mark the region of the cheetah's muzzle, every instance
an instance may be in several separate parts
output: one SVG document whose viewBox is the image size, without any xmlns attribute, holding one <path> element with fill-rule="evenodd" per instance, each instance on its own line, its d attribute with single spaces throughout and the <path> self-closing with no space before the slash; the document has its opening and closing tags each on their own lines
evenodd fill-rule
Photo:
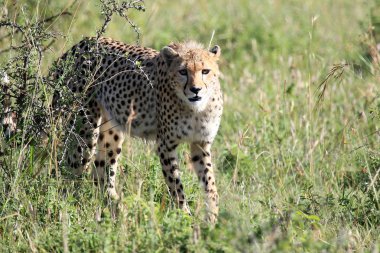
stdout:
<svg viewBox="0 0 380 253">
<path fill-rule="evenodd" d="M 203 98 L 199 96 L 197 94 L 195 97 L 189 98 L 189 101 L 192 102 L 196 102 L 201 100 Z"/>
</svg>

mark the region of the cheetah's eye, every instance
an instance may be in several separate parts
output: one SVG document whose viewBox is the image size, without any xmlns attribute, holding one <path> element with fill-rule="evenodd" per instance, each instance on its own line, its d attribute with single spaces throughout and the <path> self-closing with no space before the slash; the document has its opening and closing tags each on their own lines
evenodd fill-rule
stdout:
<svg viewBox="0 0 380 253">
<path fill-rule="evenodd" d="M 202 72 L 203 75 L 207 75 L 210 71 L 210 69 L 203 69 Z"/>
<path fill-rule="evenodd" d="M 180 72 L 179 73 L 182 75 L 187 75 L 187 70 L 186 69 L 182 69 L 178 71 Z"/>
</svg>

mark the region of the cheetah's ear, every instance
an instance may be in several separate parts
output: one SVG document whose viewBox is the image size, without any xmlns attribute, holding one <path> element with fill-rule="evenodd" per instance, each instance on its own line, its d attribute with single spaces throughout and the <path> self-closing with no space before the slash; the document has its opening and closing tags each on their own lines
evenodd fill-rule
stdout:
<svg viewBox="0 0 380 253">
<path fill-rule="evenodd" d="M 179 56 L 178 52 L 176 50 L 169 46 L 166 46 L 161 49 L 161 53 L 167 65 L 170 66 L 172 62 L 175 58 Z"/>
<path fill-rule="evenodd" d="M 221 48 L 217 45 L 216 45 L 209 50 L 217 59 L 220 57 L 221 53 Z"/>
</svg>

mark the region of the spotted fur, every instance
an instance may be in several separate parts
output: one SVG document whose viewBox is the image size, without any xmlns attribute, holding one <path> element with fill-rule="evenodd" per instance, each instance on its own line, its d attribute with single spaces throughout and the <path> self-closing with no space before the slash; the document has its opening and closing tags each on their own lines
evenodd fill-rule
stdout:
<svg viewBox="0 0 380 253">
<path fill-rule="evenodd" d="M 159 52 L 149 48 L 125 44 L 108 38 L 87 38 L 76 45 L 67 53 L 61 57 L 61 62 L 72 58 L 77 74 L 69 77 L 67 83 L 71 91 L 88 94 L 89 101 L 82 112 L 83 120 L 79 133 L 86 146 L 79 145 L 68 155 L 68 163 L 78 175 L 88 167 L 92 157 L 96 153 L 94 174 L 94 178 L 100 181 L 106 177 L 108 194 L 114 198 L 118 198 L 115 186 L 118 159 L 122 151 L 122 144 L 126 135 L 156 140 L 163 174 L 171 195 L 176 204 L 186 212 L 190 212 L 186 201 L 180 176 L 176 149 L 179 144 L 186 142 L 190 144 L 193 166 L 205 190 L 208 209 L 208 219 L 215 223 L 218 212 L 218 196 L 211 156 L 211 146 L 219 127 L 223 106 L 222 95 L 218 78 L 220 74 L 217 62 L 220 55 L 220 49 L 217 45 L 208 51 L 196 42 L 173 43 L 165 47 Z M 64 70 L 57 71 L 56 78 L 62 77 Z"/>
</svg>

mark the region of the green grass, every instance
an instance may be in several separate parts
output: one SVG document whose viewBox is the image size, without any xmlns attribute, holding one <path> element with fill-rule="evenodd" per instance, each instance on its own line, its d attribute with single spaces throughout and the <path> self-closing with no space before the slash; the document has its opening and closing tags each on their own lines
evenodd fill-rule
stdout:
<svg viewBox="0 0 380 253">
<path fill-rule="evenodd" d="M 374 115 L 379 112 L 379 70 L 365 59 L 365 34 L 371 24 L 371 10 L 375 7 L 376 1 L 300 1 L 262 1 L 256 0 L 226 1 L 179 1 L 159 0 L 146 2 L 146 12 L 130 11 L 130 17 L 141 29 L 141 44 L 158 49 L 172 41 L 194 39 L 208 45 L 214 29 L 215 33 L 212 44 L 220 44 L 222 51 L 221 70 L 225 104 L 221 127 L 213 148 L 213 159 L 217 168 L 217 181 L 220 197 L 220 221 L 213 229 L 203 222 L 203 196 L 195 176 L 185 162 L 189 150 L 184 146 L 179 149 L 182 166 L 184 187 L 194 215 L 190 217 L 172 207 L 153 144 L 146 145 L 140 140 L 128 140 L 121 162 L 119 190 L 123 194 L 119 207 L 105 202 L 103 193 L 89 179 L 75 180 L 50 175 L 56 168 L 56 162 L 49 146 L 45 157 L 38 159 L 40 147 L 25 144 L 13 148 L 8 155 L 0 159 L 0 252 L 146 252 L 322 252 L 378 252 L 380 245 L 380 184 L 379 177 L 380 155 L 379 116 Z M 53 61 L 84 36 L 94 36 L 102 21 L 99 6 L 92 1 L 78 1 L 69 9 L 73 14 L 66 22 L 58 21 L 53 27 L 68 37 L 57 41 L 51 50 L 44 53 L 41 72 L 45 73 Z M 52 1 L 33 1 L 25 11 L 25 16 L 31 20 L 51 14 L 69 4 Z M 136 34 L 122 18 L 114 17 L 105 35 L 130 43 L 136 42 Z M 342 62 L 354 64 L 347 67 L 342 77 L 330 81 L 322 104 L 317 105 L 317 89 L 333 65 Z M 9 9 L 9 15 L 20 11 L 21 2 Z M 0 55 L 3 65 L 12 52 Z"/>
</svg>

